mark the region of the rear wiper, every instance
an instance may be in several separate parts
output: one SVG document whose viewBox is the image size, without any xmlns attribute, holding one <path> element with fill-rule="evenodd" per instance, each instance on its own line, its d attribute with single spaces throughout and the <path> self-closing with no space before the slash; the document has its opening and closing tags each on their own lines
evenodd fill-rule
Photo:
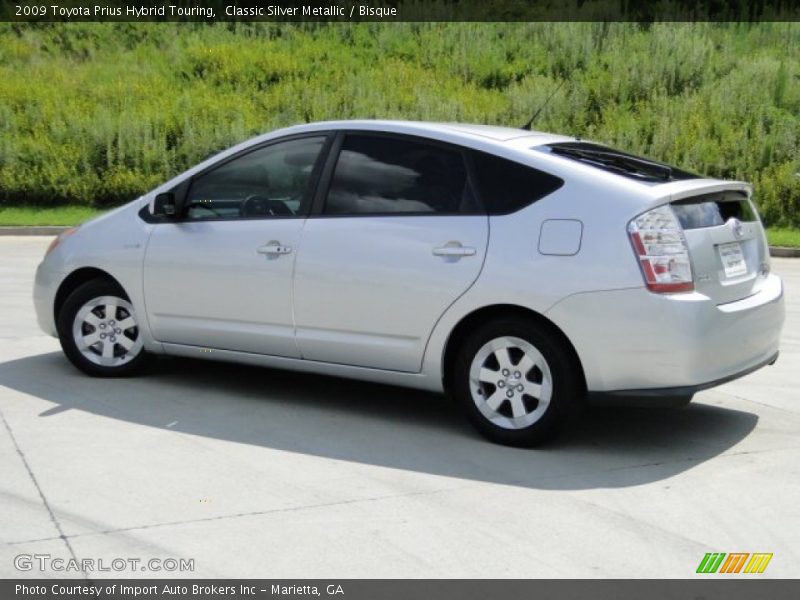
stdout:
<svg viewBox="0 0 800 600">
<path fill-rule="evenodd" d="M 648 169 L 651 174 L 656 174 L 666 181 L 670 180 L 672 176 L 672 168 L 666 165 L 654 162 L 644 159 L 614 152 L 596 149 L 582 149 L 560 146 L 562 147 L 552 147 L 554 152 L 601 163 L 624 168 L 626 167 L 634 172 L 640 173 L 646 176 Z"/>
</svg>

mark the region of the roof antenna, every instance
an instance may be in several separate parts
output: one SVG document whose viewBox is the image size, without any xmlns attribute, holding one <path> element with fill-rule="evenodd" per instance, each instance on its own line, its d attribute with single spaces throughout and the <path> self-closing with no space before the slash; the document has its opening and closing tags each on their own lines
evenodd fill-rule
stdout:
<svg viewBox="0 0 800 600">
<path fill-rule="evenodd" d="M 532 125 L 536 119 L 542 111 L 549 103 L 552 98 L 560 89 L 563 85 L 565 81 L 563 78 L 556 88 L 551 93 L 540 107 L 533 115 L 527 123 L 520 128 L 524 130 L 530 131 Z"/>
</svg>

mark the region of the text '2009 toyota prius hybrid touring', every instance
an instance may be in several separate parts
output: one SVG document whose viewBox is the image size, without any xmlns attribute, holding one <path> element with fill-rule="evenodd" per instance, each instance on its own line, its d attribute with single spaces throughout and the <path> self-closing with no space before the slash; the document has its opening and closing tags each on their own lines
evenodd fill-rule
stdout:
<svg viewBox="0 0 800 600">
<path fill-rule="evenodd" d="M 152 355 L 163 354 L 226 360 L 356 378 L 453 394 L 477 429 L 496 442 L 530 446 L 553 434 L 575 404 L 588 396 L 594 401 L 689 402 L 694 392 L 741 376 L 776 360 L 784 312 L 782 281 L 771 273 L 767 242 L 747 184 L 704 178 L 670 166 L 574 138 L 500 127 L 388 121 L 339 121 L 294 126 L 250 140 L 209 159 L 132 202 L 65 233 L 54 241 L 37 271 L 34 298 L 41 328 L 58 337 L 69 360 L 91 376 L 131 375 Z"/>
</svg>

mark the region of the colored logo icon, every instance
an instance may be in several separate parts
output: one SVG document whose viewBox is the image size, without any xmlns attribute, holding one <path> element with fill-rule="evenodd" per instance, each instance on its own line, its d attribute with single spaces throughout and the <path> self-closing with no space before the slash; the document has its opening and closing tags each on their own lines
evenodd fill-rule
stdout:
<svg viewBox="0 0 800 600">
<path fill-rule="evenodd" d="M 764 572 L 767 566 L 773 557 L 773 553 L 706 553 L 696 570 L 697 573 L 710 574 L 715 573 L 724 574 L 736 574 L 740 573 L 749 574 L 759 574 Z"/>
</svg>

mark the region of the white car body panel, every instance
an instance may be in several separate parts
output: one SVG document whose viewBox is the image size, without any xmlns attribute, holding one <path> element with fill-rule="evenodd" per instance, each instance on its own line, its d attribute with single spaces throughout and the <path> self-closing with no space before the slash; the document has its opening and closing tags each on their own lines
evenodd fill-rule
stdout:
<svg viewBox="0 0 800 600">
<path fill-rule="evenodd" d="M 449 306 L 475 282 L 481 270 L 488 242 L 488 217 L 456 216 L 403 216 L 310 218 L 306 221 L 303 242 L 298 252 L 294 284 L 294 304 L 298 344 L 302 357 L 310 360 L 339 363 L 406 372 L 419 372 L 428 338 L 436 322 Z M 462 257 L 437 256 L 434 249 L 457 243 L 475 254 Z"/>
<path fill-rule="evenodd" d="M 153 336 L 161 342 L 206 347 L 212 339 L 216 348 L 294 357 L 300 357 L 295 339 L 291 292 L 294 263 L 302 233 L 303 219 L 259 219 L 255 220 L 205 221 L 160 224 L 153 228 L 144 260 L 144 289 L 149 326 Z M 256 251 L 274 240 L 292 251 L 287 254 L 266 256 Z"/>
</svg>

